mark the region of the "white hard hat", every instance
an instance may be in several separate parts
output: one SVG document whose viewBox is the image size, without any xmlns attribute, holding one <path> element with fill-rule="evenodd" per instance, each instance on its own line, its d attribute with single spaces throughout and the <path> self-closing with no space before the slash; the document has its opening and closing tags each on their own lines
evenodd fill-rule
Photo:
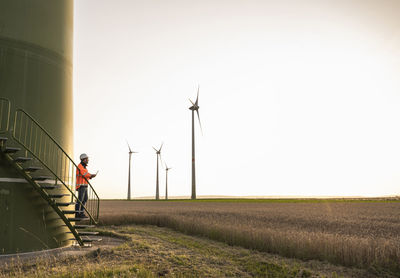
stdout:
<svg viewBox="0 0 400 278">
<path fill-rule="evenodd" d="M 82 160 L 88 158 L 88 155 L 84 153 L 80 155 L 80 160 Z"/>
</svg>

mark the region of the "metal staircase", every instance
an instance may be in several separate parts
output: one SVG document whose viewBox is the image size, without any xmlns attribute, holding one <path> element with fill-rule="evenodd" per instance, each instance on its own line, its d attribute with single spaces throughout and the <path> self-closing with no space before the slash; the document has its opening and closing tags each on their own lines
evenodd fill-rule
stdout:
<svg viewBox="0 0 400 278">
<path fill-rule="evenodd" d="M 75 241 L 81 246 L 88 246 L 94 241 L 99 241 L 99 239 L 89 237 L 98 233 L 87 231 L 88 228 L 93 228 L 98 223 L 99 211 L 99 197 L 88 180 L 88 201 L 84 206 L 78 198 L 75 190 L 77 166 L 69 156 L 44 128 L 26 112 L 22 109 L 16 109 L 11 130 L 9 128 L 10 114 L 10 101 L 0 97 L 0 157 L 18 172 L 19 176 L 23 177 L 52 208 L 69 229 L 69 232 L 74 236 L 69 239 Z M 75 205 L 79 202 L 83 207 L 85 211 L 75 211 Z M 79 213 L 85 213 L 88 217 L 80 217 Z M 74 209 L 71 210 L 72 205 Z"/>
</svg>

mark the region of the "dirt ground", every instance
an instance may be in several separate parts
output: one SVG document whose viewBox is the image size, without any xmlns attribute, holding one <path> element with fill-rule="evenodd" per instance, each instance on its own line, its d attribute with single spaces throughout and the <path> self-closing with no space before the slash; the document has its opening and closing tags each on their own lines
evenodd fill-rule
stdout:
<svg viewBox="0 0 400 278">
<path fill-rule="evenodd" d="M 90 236 L 96 239 L 101 239 L 101 241 L 94 241 L 91 246 L 83 247 L 76 245 L 68 247 L 32 252 L 4 255 L 0 255 L 0 267 L 3 266 L 8 265 L 14 262 L 28 263 L 33 260 L 41 259 L 45 260 L 51 258 L 58 258 L 60 259 L 65 257 L 78 256 L 85 255 L 99 248 L 109 249 L 122 244 L 126 241 L 123 239 L 107 236 Z"/>
</svg>

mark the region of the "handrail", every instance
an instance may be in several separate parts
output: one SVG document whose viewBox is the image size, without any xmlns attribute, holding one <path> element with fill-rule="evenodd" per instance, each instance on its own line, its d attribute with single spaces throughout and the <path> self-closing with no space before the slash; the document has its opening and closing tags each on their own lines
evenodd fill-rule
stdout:
<svg viewBox="0 0 400 278">
<path fill-rule="evenodd" d="M 71 194 L 71 201 L 81 204 L 88 215 L 91 223 L 98 223 L 99 213 L 99 206 L 100 200 L 96 192 L 88 180 L 88 200 L 85 206 L 78 198 L 75 193 L 76 175 L 78 167 L 60 145 L 34 118 L 21 108 L 18 108 L 15 113 L 14 125 L 12 133 L 13 138 L 27 150 L 33 156 L 45 166 L 64 186 Z"/>
<path fill-rule="evenodd" d="M 10 100 L 1 97 L 0 100 L 0 133 L 4 133 L 8 131 L 9 126 L 10 112 Z"/>
</svg>

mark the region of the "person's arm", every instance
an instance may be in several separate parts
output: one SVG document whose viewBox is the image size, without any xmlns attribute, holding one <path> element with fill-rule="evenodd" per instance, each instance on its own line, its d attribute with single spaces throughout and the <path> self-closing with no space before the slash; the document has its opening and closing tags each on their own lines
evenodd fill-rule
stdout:
<svg viewBox="0 0 400 278">
<path fill-rule="evenodd" d="M 82 170 L 81 168 L 81 175 L 88 180 L 92 178 L 92 176 L 88 171 L 88 170 L 83 168 Z"/>
</svg>

